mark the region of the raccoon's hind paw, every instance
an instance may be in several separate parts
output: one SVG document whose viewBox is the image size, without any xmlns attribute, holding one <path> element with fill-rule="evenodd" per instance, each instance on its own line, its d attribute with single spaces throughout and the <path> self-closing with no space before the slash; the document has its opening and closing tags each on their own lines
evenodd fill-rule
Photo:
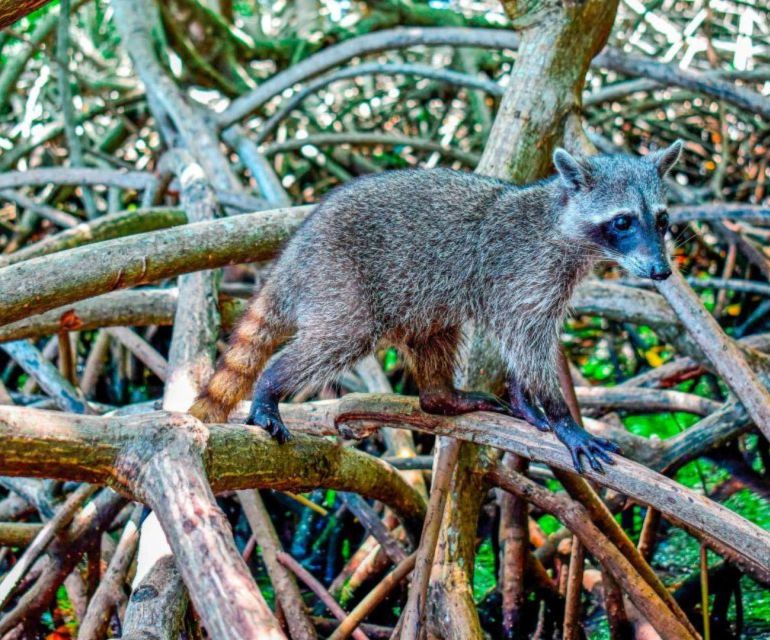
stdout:
<svg viewBox="0 0 770 640">
<path fill-rule="evenodd" d="M 283 422 L 277 408 L 266 404 L 262 404 L 254 403 L 245 422 L 248 425 L 260 426 L 268 432 L 279 444 L 283 444 L 287 442 L 292 438 L 291 434 Z"/>
<path fill-rule="evenodd" d="M 215 403 L 208 396 L 200 396 L 193 404 L 188 411 L 189 414 L 205 423 L 222 423 L 227 421 L 228 415 L 227 411 L 222 407 Z"/>
</svg>

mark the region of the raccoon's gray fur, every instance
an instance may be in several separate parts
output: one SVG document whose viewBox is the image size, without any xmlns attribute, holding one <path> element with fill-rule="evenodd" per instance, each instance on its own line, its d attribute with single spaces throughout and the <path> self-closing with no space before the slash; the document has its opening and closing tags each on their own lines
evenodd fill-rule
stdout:
<svg viewBox="0 0 770 640">
<path fill-rule="evenodd" d="M 461 325 L 470 319 L 497 337 L 512 378 L 543 407 L 562 403 L 555 368 L 559 332 L 574 286 L 587 274 L 597 257 L 612 255 L 638 276 L 653 277 L 668 270 L 658 216 L 664 202 L 662 177 L 679 155 L 679 144 L 650 157 L 598 156 L 579 162 L 560 149 L 553 157 L 559 174 L 550 179 L 524 187 L 470 173 L 443 169 L 394 171 L 356 179 L 326 196 L 286 246 L 269 279 L 232 335 L 231 344 L 210 383 L 191 411 L 205 421 L 224 421 L 235 404 L 249 392 L 255 378 L 277 346 L 288 340 L 263 387 L 266 394 L 281 397 L 300 387 L 332 380 L 383 340 L 398 345 L 413 362 L 420 391 L 451 386 Z M 629 244 L 625 228 L 620 246 L 609 237 L 618 214 L 632 216 L 638 232 Z"/>
</svg>

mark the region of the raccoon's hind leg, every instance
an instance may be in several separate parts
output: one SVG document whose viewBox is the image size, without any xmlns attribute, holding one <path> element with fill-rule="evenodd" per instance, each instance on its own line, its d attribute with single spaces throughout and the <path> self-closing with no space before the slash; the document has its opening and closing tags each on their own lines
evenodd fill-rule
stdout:
<svg viewBox="0 0 770 640">
<path fill-rule="evenodd" d="M 346 369 L 373 350 L 374 343 L 368 323 L 354 327 L 338 327 L 334 324 L 318 320 L 312 328 L 300 329 L 294 338 L 260 376 L 254 390 L 253 400 L 246 424 L 262 426 L 280 443 L 286 442 L 291 436 L 280 416 L 278 402 L 292 392 L 309 384 L 315 386 L 334 379 Z"/>
<path fill-rule="evenodd" d="M 291 346 L 290 344 L 272 363 L 260 376 L 255 387 L 251 407 L 245 423 L 262 427 L 281 444 L 289 440 L 291 435 L 281 419 L 278 407 L 278 403 L 288 392 L 291 387 L 291 368 L 287 360 L 287 354 L 290 358 Z"/>
<path fill-rule="evenodd" d="M 412 358 L 419 390 L 420 406 L 425 412 L 440 415 L 451 416 L 478 411 L 489 411 L 510 414 L 510 408 L 502 401 L 493 395 L 479 392 L 460 391 L 454 387 L 454 375 L 457 353 L 461 337 L 460 327 L 448 327 L 426 337 L 413 338 L 407 341 L 406 346 Z"/>
</svg>

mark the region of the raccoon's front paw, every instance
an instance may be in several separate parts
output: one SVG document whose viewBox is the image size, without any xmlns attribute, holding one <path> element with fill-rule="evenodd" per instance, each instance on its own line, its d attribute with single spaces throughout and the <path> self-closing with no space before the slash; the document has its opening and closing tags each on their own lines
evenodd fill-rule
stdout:
<svg viewBox="0 0 770 640">
<path fill-rule="evenodd" d="M 580 426 L 570 416 L 558 420 L 552 425 L 552 429 L 561 442 L 565 444 L 571 455 L 574 466 L 577 472 L 582 474 L 584 470 L 581 460 L 581 455 L 585 456 L 593 470 L 600 473 L 604 473 L 602 462 L 611 465 L 616 463 L 608 453 L 620 453 L 620 447 L 608 440 L 593 436 Z"/>
<path fill-rule="evenodd" d="M 249 414 L 245 422 L 248 425 L 252 425 L 259 426 L 266 430 L 279 444 L 283 444 L 292 439 L 291 434 L 284 424 L 276 407 L 264 404 L 253 403 L 251 407 Z"/>
</svg>

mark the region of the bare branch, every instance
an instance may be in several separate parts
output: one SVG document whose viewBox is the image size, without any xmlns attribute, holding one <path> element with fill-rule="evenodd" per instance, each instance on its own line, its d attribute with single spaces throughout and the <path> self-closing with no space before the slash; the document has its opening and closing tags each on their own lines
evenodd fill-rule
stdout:
<svg viewBox="0 0 770 640">
<path fill-rule="evenodd" d="M 279 554 L 283 552 L 276 532 L 259 494 L 256 490 L 238 491 L 239 499 L 258 544 L 278 601 L 285 616 L 291 638 L 297 640 L 316 639 L 317 635 L 310 619 L 294 576 L 279 560 Z"/>
<path fill-rule="evenodd" d="M 185 273 L 237 263 L 262 260 L 273 256 L 279 244 L 292 233 L 312 207 L 297 207 L 243 215 L 186 225 L 179 229 L 170 229 L 78 248 L 41 258 L 32 259 L 0 269 L 0 323 L 6 323 L 65 304 L 110 291 Z M 88 270 L 78 268 L 84 264 L 90 265 Z M 60 278 L 62 273 L 70 274 L 67 279 Z"/>
<path fill-rule="evenodd" d="M 727 337 L 717 322 L 706 310 L 678 271 L 674 270 L 673 275 L 667 280 L 657 283 L 657 287 L 669 302 L 693 338 L 709 359 L 712 365 L 731 389 L 741 400 L 749 414 L 766 437 L 770 440 L 770 394 L 747 361 L 745 355 L 733 340 Z"/>
</svg>

